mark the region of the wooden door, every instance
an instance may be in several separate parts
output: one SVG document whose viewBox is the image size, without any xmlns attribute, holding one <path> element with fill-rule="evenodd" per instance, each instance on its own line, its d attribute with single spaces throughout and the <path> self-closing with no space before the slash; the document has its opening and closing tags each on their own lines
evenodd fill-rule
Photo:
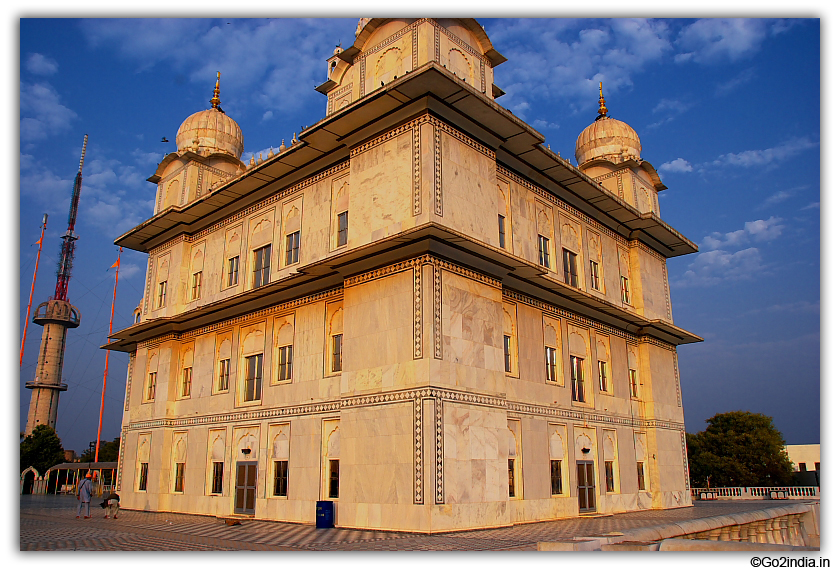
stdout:
<svg viewBox="0 0 840 570">
<path fill-rule="evenodd" d="M 257 475 L 257 462 L 237 462 L 237 469 L 235 485 L 235 505 L 234 512 L 240 514 L 255 514 L 255 506 Z"/>
<path fill-rule="evenodd" d="M 596 509 L 595 496 L 595 488 L 594 465 L 594 461 L 577 461 L 577 472 L 578 488 L 579 512 L 594 512 Z"/>
</svg>

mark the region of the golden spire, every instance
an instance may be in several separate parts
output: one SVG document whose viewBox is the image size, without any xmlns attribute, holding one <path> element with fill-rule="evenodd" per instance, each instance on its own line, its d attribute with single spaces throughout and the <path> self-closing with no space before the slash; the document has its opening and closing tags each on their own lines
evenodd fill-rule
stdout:
<svg viewBox="0 0 840 570">
<path fill-rule="evenodd" d="M 599 101 L 599 108 L 598 112 L 599 118 L 607 115 L 608 110 L 605 104 L 605 100 L 603 95 L 602 82 L 599 82 L 599 92 L 600 96 Z"/>
<path fill-rule="evenodd" d="M 214 91 L 214 96 L 210 101 L 213 109 L 219 109 L 220 101 L 219 95 L 220 93 L 220 72 L 217 72 L 217 78 Z"/>
</svg>

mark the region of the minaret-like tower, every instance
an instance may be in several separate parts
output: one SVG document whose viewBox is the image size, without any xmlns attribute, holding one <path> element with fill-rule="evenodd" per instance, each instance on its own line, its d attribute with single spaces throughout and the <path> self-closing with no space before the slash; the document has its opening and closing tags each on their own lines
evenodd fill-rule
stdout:
<svg viewBox="0 0 840 570">
<path fill-rule="evenodd" d="M 25 436 L 31 434 L 38 425 L 46 424 L 55 429 L 58 409 L 59 393 L 67 390 L 67 385 L 61 382 L 67 329 L 79 327 L 80 321 L 80 310 L 67 301 L 67 292 L 74 258 L 75 242 L 78 238 L 74 231 L 82 183 L 82 171 L 88 138 L 85 134 L 79 169 L 75 179 L 68 220 L 68 231 L 62 236 L 63 240 L 57 274 L 56 290 L 53 298 L 39 305 L 33 318 L 33 322 L 44 327 L 40 348 L 35 378 L 24 386 L 32 391 Z"/>
</svg>

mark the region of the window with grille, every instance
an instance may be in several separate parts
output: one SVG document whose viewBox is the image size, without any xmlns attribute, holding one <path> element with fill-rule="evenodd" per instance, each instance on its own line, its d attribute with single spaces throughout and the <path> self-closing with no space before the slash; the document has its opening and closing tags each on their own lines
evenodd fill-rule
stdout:
<svg viewBox="0 0 840 570">
<path fill-rule="evenodd" d="M 607 363 L 606 361 L 598 360 L 599 389 L 603 392 L 608 392 L 608 374 Z"/>
<path fill-rule="evenodd" d="M 509 493 L 509 497 L 513 498 L 516 494 L 515 479 L 515 459 L 508 459 L 508 479 Z"/>
<path fill-rule="evenodd" d="M 291 345 L 287 346 L 281 347 L 278 350 L 278 380 L 283 381 L 291 380 L 292 376 L 293 347 Z"/>
<path fill-rule="evenodd" d="M 185 464 L 186 463 L 180 462 L 175 464 L 175 473 L 174 492 L 184 492 L 184 486 Z"/>
<path fill-rule="evenodd" d="M 217 387 L 217 391 L 227 391 L 229 388 L 230 366 L 230 359 L 223 359 L 219 361 L 219 370 Z"/>
<path fill-rule="evenodd" d="M 156 393 L 156 380 L 157 372 L 150 372 L 148 378 L 146 400 L 154 400 Z"/>
<path fill-rule="evenodd" d="M 299 262 L 300 235 L 300 231 L 286 235 L 286 265 L 290 265 Z"/>
<path fill-rule="evenodd" d="M 550 268 L 550 255 L 549 257 L 550 245 L 549 240 L 546 236 L 538 235 L 539 255 L 539 264 L 547 268 Z"/>
<path fill-rule="evenodd" d="M 605 466 L 605 472 L 606 492 L 615 492 L 613 462 L 612 460 L 608 460 L 604 462 Z"/>
<path fill-rule="evenodd" d="M 645 473 L 644 464 L 643 460 L 636 463 L 637 467 L 637 471 L 638 487 L 640 491 L 644 490 L 646 489 L 645 482 Z"/>
<path fill-rule="evenodd" d="M 288 497 L 288 461 L 286 460 L 274 462 L 274 489 L 273 496 Z"/>
<path fill-rule="evenodd" d="M 223 476 L 223 462 L 213 462 L 212 491 L 213 494 L 222 494 Z"/>
<path fill-rule="evenodd" d="M 246 367 L 246 372 L 244 388 L 244 401 L 256 401 L 261 399 L 262 378 L 263 354 L 251 355 L 245 359 Z"/>
<path fill-rule="evenodd" d="M 584 359 L 576 356 L 571 356 L 571 377 L 572 401 L 585 402 L 584 385 Z"/>
<path fill-rule="evenodd" d="M 342 348 L 343 336 L 342 334 L 332 335 L 332 354 L 331 356 L 332 372 L 338 372 L 342 370 Z"/>
<path fill-rule="evenodd" d="M 590 261 L 590 269 L 591 285 L 592 289 L 596 290 L 600 290 L 601 286 L 600 268 L 598 262 L 594 261 Z"/>
<path fill-rule="evenodd" d="M 632 398 L 638 398 L 638 378 L 637 371 L 633 369 L 629 369 L 630 389 L 630 393 Z"/>
<path fill-rule="evenodd" d="M 166 300 L 167 285 L 167 281 L 163 281 L 158 284 L 157 304 L 157 308 L 161 308 L 165 306 Z"/>
<path fill-rule="evenodd" d="M 228 259 L 227 286 L 233 286 L 238 284 L 239 272 L 239 255 Z"/>
<path fill-rule="evenodd" d="M 148 471 L 148 463 L 140 463 L 140 474 L 139 479 L 138 490 L 143 491 L 147 491 Z"/>
<path fill-rule="evenodd" d="M 499 247 L 504 248 L 506 247 L 506 241 L 505 220 L 505 216 L 499 215 L 498 216 L 499 243 Z"/>
<path fill-rule="evenodd" d="M 546 379 L 551 382 L 557 382 L 556 348 L 546 346 L 545 349 L 546 375 L 547 373 Z"/>
<path fill-rule="evenodd" d="M 509 373 L 512 372 L 511 339 L 512 341 L 511 337 L 507 335 L 503 335 L 504 353 L 504 366 L 505 372 Z"/>
<path fill-rule="evenodd" d="M 268 284 L 270 277 L 270 268 L 271 246 L 267 245 L 254 251 L 254 272 L 253 287 L 257 288 Z"/>
<path fill-rule="evenodd" d="M 330 458 L 329 463 L 328 497 L 329 498 L 339 498 L 339 460 Z"/>
<path fill-rule="evenodd" d="M 631 304 L 630 292 L 630 288 L 629 279 L 624 276 L 620 276 L 621 298 L 623 303 L 627 304 Z"/>
<path fill-rule="evenodd" d="M 195 300 L 199 299 L 201 294 L 202 278 L 202 272 L 200 271 L 193 274 L 192 279 L 191 300 Z"/>
<path fill-rule="evenodd" d="M 192 367 L 187 367 L 182 369 L 181 395 L 181 397 L 189 397 L 191 392 L 192 374 Z"/>
<path fill-rule="evenodd" d="M 550 460 L 550 470 L 551 492 L 552 495 L 559 495 L 563 493 L 562 484 L 562 460 Z"/>
<path fill-rule="evenodd" d="M 338 224 L 337 239 L 337 247 L 343 246 L 347 244 L 348 236 L 348 212 L 339 213 L 337 219 Z"/>
<path fill-rule="evenodd" d="M 563 259 L 564 282 L 573 287 L 578 287 L 577 256 L 578 255 L 566 249 L 562 249 Z"/>
</svg>

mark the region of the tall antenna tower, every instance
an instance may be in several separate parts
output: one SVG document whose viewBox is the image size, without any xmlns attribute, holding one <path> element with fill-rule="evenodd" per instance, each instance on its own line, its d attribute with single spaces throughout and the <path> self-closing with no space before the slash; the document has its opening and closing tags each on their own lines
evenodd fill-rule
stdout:
<svg viewBox="0 0 840 570">
<path fill-rule="evenodd" d="M 62 237 L 63 241 L 58 266 L 55 293 L 51 299 L 39 305 L 33 318 L 33 322 L 44 327 L 40 348 L 35 378 L 24 386 L 32 391 L 25 436 L 31 434 L 38 425 L 48 425 L 55 430 L 60 392 L 67 390 L 67 385 L 61 382 L 67 329 L 79 327 L 81 317 L 79 309 L 67 302 L 67 292 L 73 264 L 75 248 L 75 242 L 80 237 L 74 232 L 82 183 L 82 172 L 88 136 L 85 134 L 78 173 L 75 178 L 68 219 L 68 229 Z"/>
</svg>

